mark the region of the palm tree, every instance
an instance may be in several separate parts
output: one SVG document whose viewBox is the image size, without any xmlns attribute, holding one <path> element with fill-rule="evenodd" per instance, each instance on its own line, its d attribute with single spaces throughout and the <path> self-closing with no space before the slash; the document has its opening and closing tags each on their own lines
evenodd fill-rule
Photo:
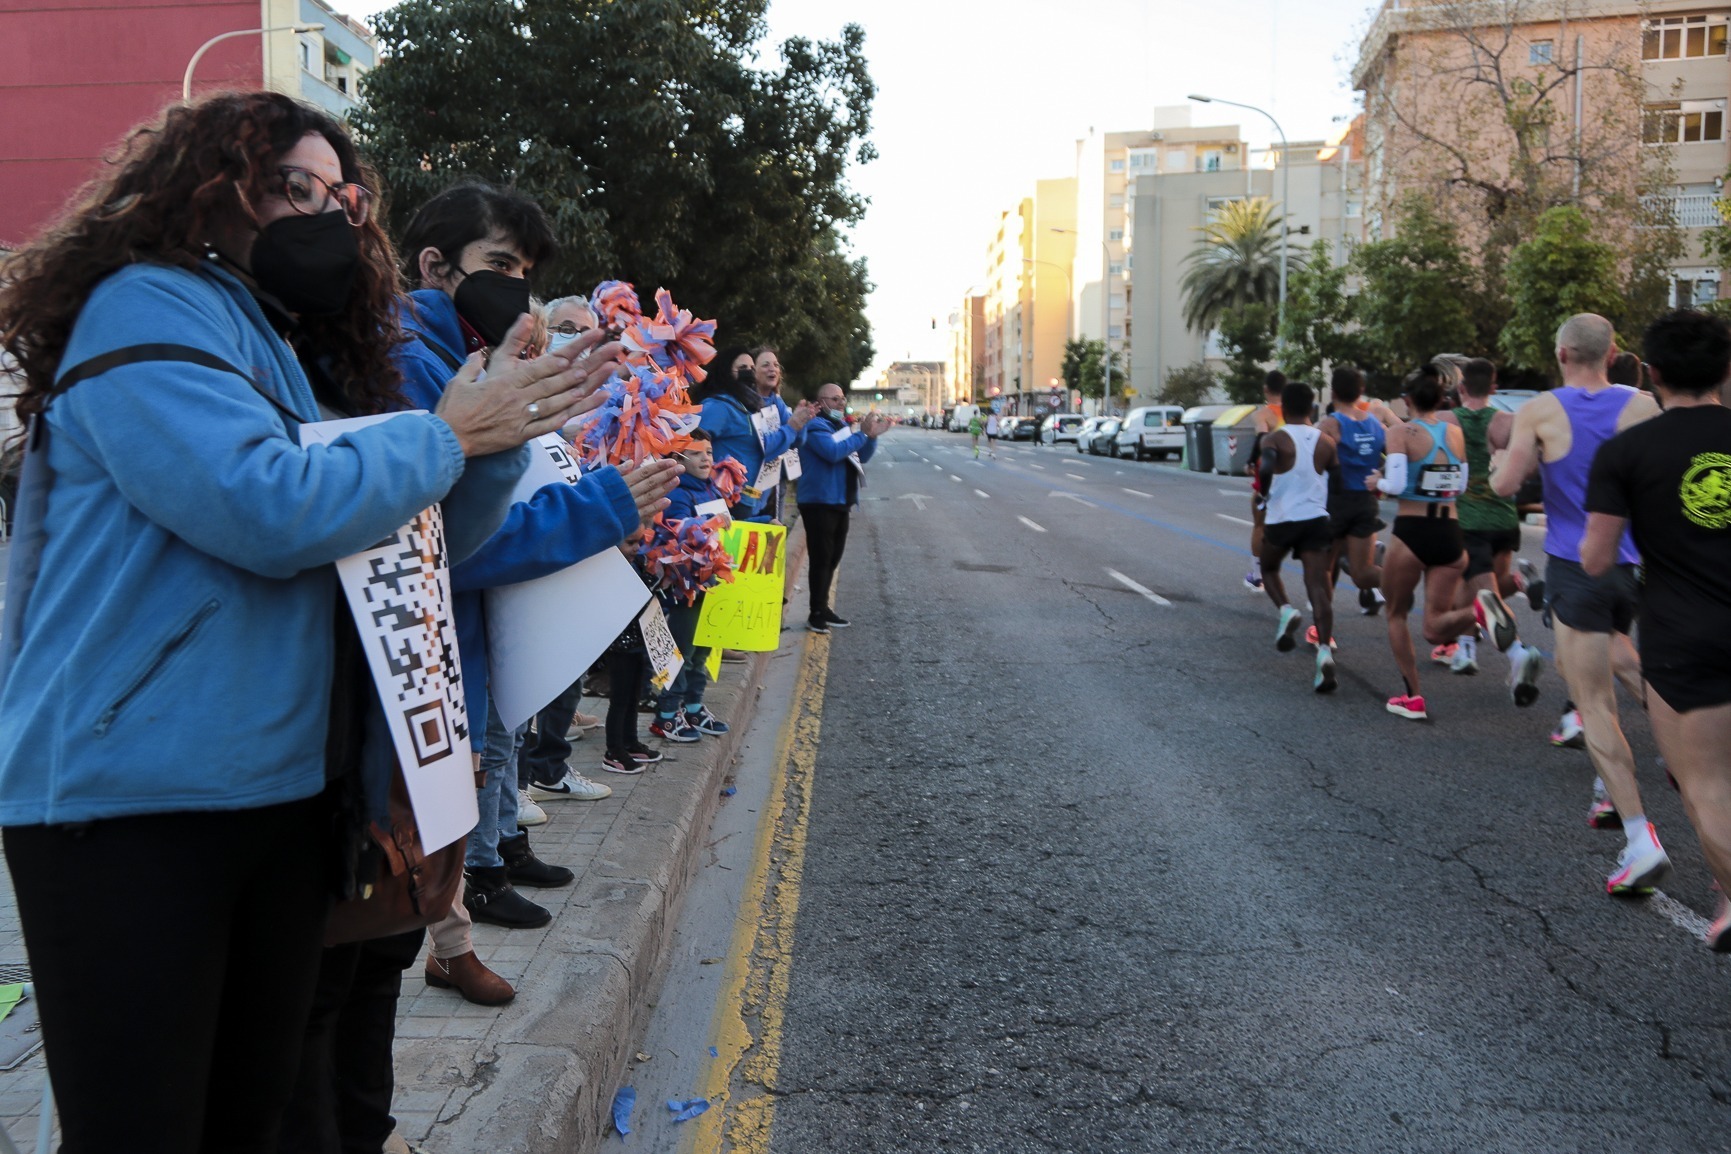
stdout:
<svg viewBox="0 0 1731 1154">
<path fill-rule="evenodd" d="M 1200 231 L 1202 235 L 1183 263 L 1189 266 L 1181 281 L 1186 325 L 1193 331 L 1205 332 L 1215 327 L 1223 314 L 1251 303 L 1275 304 L 1278 297 L 1280 246 L 1282 242 L 1283 218 L 1273 216 L 1271 202 L 1265 197 L 1228 201 Z M 1288 254 L 1289 269 L 1300 267 L 1303 259 L 1296 253 Z"/>
</svg>

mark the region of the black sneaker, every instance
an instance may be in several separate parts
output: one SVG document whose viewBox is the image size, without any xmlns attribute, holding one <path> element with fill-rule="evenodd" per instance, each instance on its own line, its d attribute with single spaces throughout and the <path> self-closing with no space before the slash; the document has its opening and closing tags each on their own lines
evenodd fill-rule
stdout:
<svg viewBox="0 0 1731 1154">
<path fill-rule="evenodd" d="M 851 624 L 847 619 L 843 618 L 834 612 L 833 609 L 825 609 L 823 615 L 825 620 L 831 627 L 847 627 Z"/>
<path fill-rule="evenodd" d="M 809 617 L 807 622 L 808 628 L 811 632 L 822 634 L 830 634 L 830 623 L 823 617 L 814 615 Z"/>
<path fill-rule="evenodd" d="M 504 865 L 496 867 L 469 868 L 466 872 L 463 902 L 473 920 L 497 925 L 507 928 L 537 928 L 551 922 L 552 913 L 514 891 Z"/>
<path fill-rule="evenodd" d="M 654 751 L 639 743 L 627 747 L 625 752 L 637 763 L 644 766 L 657 763 L 663 760 L 663 756 L 660 752 Z"/>
</svg>

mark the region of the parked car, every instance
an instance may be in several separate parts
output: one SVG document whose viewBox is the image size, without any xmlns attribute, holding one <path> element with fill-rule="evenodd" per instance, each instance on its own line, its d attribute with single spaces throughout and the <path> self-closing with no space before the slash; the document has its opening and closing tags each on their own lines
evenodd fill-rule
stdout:
<svg viewBox="0 0 1731 1154">
<path fill-rule="evenodd" d="M 1080 414 L 1053 414 L 1044 419 L 1040 427 L 1039 442 L 1049 445 L 1068 442 L 1073 443 L 1085 419 Z"/>
<path fill-rule="evenodd" d="M 1116 456 L 1115 439 L 1122 424 L 1122 419 L 1117 417 L 1107 417 L 1102 419 L 1087 443 L 1087 452 L 1091 455 Z"/>
<path fill-rule="evenodd" d="M 1184 431 L 1181 423 L 1184 411 L 1181 407 L 1160 405 L 1134 408 L 1126 415 L 1116 435 L 1113 455 L 1141 460 L 1148 458 L 1179 457 L 1183 451 L 1185 442 Z"/>
<path fill-rule="evenodd" d="M 1077 431 L 1075 439 L 1076 450 L 1079 454 L 1088 452 L 1088 445 L 1096 434 L 1106 418 L 1096 416 L 1085 419 Z"/>
<path fill-rule="evenodd" d="M 1041 422 L 1038 418 L 1029 416 L 1010 418 L 1011 426 L 1008 435 L 1012 441 L 1034 441 L 1038 435 Z"/>
</svg>

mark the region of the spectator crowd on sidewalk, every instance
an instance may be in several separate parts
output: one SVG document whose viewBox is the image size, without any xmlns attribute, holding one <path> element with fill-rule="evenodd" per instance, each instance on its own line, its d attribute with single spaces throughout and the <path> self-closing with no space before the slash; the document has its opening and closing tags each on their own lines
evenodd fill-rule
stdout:
<svg viewBox="0 0 1731 1154">
<path fill-rule="evenodd" d="M 639 712 L 659 745 L 699 743 L 730 731 L 705 703 L 710 649 L 695 642 L 725 525 L 802 519 L 815 530 L 809 628 L 844 626 L 828 595 L 864 470 L 887 418 L 850 419 L 836 384 L 789 404 L 773 346 L 712 351 L 709 325 L 670 307 L 646 318 L 628 284 L 540 303 L 531 290 L 560 244 L 545 212 L 518 191 L 467 179 L 428 199 L 394 238 L 379 217 L 379 181 L 337 119 L 282 94 L 238 91 L 173 106 L 129 138 L 116 162 L 5 268 L 0 288 L 0 344 L 20 369 L 24 447 L 9 595 L 0 629 L 0 825 L 26 940 L 66 1151 L 378 1152 L 391 1139 L 395 1010 L 404 971 L 423 957 L 427 984 L 484 1006 L 508 1002 L 516 991 L 475 954 L 471 924 L 538 928 L 553 915 L 524 891 L 573 884 L 574 872 L 536 856 L 531 832 L 563 808 L 609 797 L 606 775 L 641 775 L 664 756 L 641 738 Z M 618 550 L 654 596 L 579 678 L 514 726 L 498 707 L 494 595 Z M 421 577 L 438 590 L 454 645 L 437 654 L 393 648 L 386 661 L 406 685 L 441 673 L 468 728 L 412 730 L 422 761 L 405 761 L 359 605 L 337 564 L 402 533 L 413 548 L 369 590 Z M 465 734 L 473 754 L 475 826 L 445 850 L 423 845 L 417 773 Z M 523 491 L 530 465 L 562 445 L 582 467 Z M 663 621 L 684 662 L 658 683 L 647 632 Z M 660 447 L 625 457 L 595 452 L 601 421 L 632 443 Z M 363 417 L 322 441 L 313 425 Z M 367 604 L 373 616 L 408 611 L 389 599 Z M 604 747 L 575 766 L 573 742 Z"/>
</svg>

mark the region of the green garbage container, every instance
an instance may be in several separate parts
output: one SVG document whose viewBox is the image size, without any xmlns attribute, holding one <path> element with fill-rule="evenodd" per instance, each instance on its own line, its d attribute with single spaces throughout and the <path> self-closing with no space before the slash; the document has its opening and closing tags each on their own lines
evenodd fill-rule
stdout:
<svg viewBox="0 0 1731 1154">
<path fill-rule="evenodd" d="M 1208 472 L 1213 470 L 1213 445 L 1211 426 L 1215 419 L 1232 406 L 1215 404 L 1193 407 L 1183 414 L 1181 421 L 1185 434 L 1185 462 L 1189 471 Z"/>
<path fill-rule="evenodd" d="M 1213 470 L 1216 474 L 1233 475 L 1247 475 L 1255 434 L 1256 405 L 1241 405 L 1228 409 L 1217 417 L 1211 427 L 1213 450 Z"/>
</svg>

